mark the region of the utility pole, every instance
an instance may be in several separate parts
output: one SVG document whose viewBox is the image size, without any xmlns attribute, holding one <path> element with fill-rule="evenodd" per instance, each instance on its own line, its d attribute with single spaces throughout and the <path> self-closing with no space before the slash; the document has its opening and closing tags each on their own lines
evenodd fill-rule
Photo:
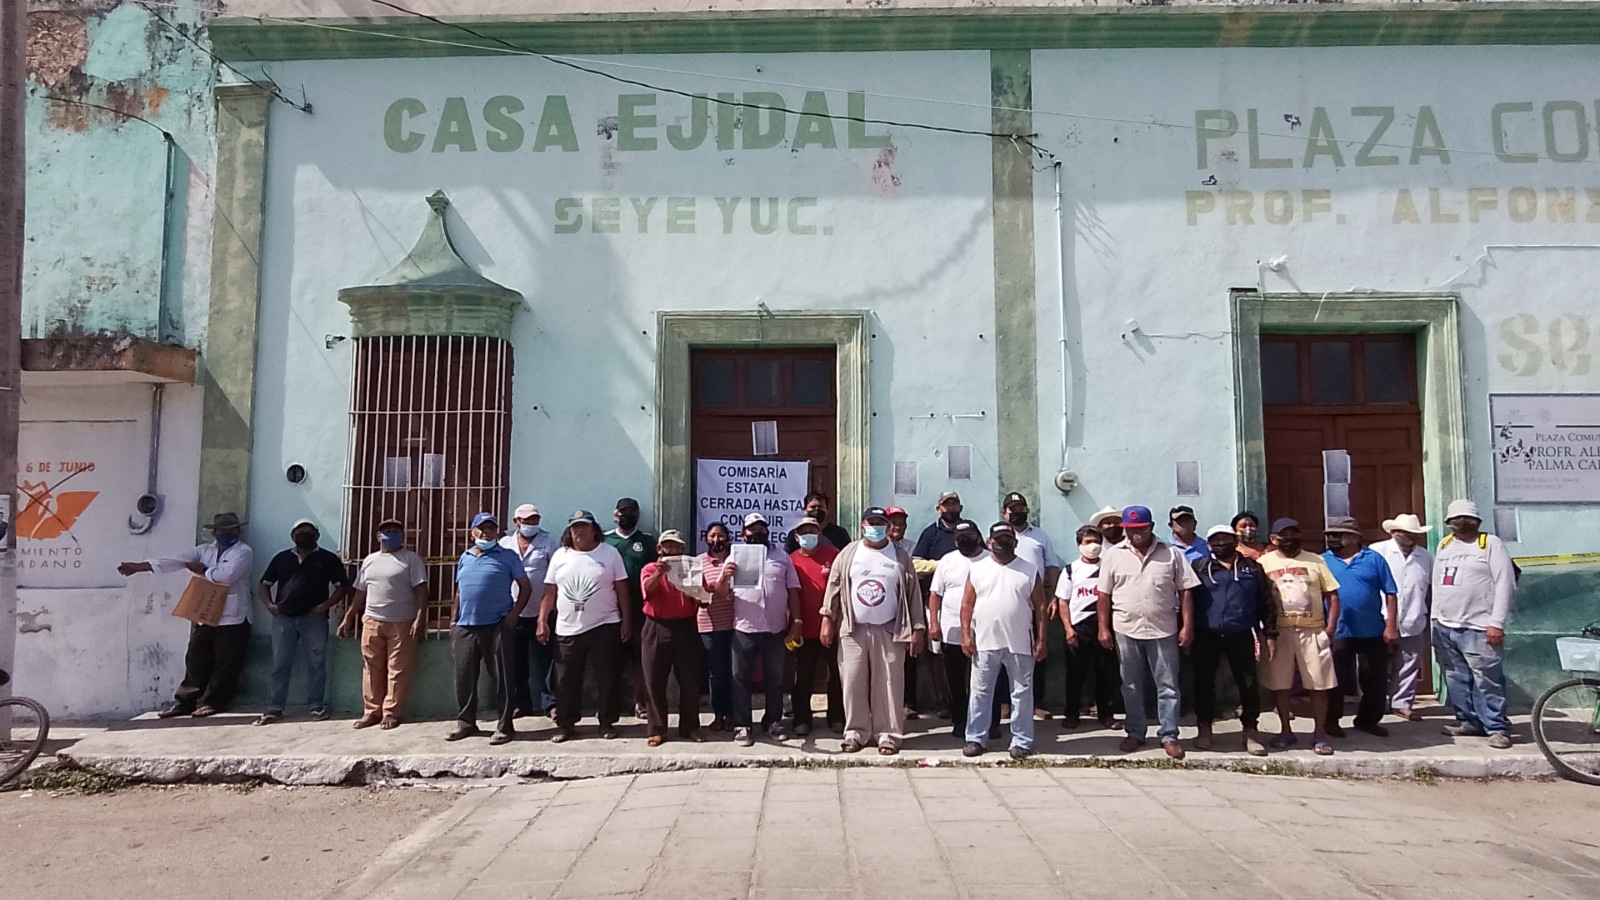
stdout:
<svg viewBox="0 0 1600 900">
<path fill-rule="evenodd" d="M 26 13 L 27 3 L 20 0 L 0 0 L 0 522 L 5 534 L 0 539 L 0 668 L 13 671 L 16 641 L 17 584 L 15 523 L 20 395 L 22 278 L 24 244 L 25 180 L 24 134 Z M 8 723 L 0 722 L 0 738 L 8 737 Z M 0 688 L 0 696 L 9 695 L 10 686 Z"/>
</svg>

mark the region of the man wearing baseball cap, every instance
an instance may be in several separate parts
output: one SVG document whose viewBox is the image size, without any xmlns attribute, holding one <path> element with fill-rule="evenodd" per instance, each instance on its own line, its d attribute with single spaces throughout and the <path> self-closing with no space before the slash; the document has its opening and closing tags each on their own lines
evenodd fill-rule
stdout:
<svg viewBox="0 0 1600 900">
<path fill-rule="evenodd" d="M 1399 642 L 1397 590 L 1390 566 L 1382 556 L 1364 545 L 1357 520 L 1351 517 L 1330 517 L 1324 526 L 1327 548 L 1322 557 L 1339 584 L 1340 610 L 1333 641 L 1334 662 L 1339 684 L 1329 697 L 1327 732 L 1334 737 L 1343 737 L 1342 717 L 1346 696 L 1353 695 L 1353 689 L 1359 687 L 1360 698 L 1353 727 L 1379 737 L 1388 737 L 1388 729 L 1380 723 L 1388 704 L 1389 648 Z"/>
<path fill-rule="evenodd" d="M 1274 693 L 1281 732 L 1268 743 L 1274 749 L 1288 749 L 1299 741 L 1290 729 L 1290 700 L 1296 672 L 1311 698 L 1314 751 L 1319 755 L 1332 755 L 1333 749 L 1326 739 L 1328 693 L 1338 685 L 1332 654 L 1332 639 L 1339 615 L 1339 585 L 1321 557 L 1304 549 L 1298 521 L 1283 517 L 1272 522 L 1270 539 L 1273 548 L 1257 560 L 1271 584 L 1278 621 L 1279 636 L 1275 650 L 1260 666 L 1263 686 Z"/>
<path fill-rule="evenodd" d="M 930 641 L 938 640 L 937 651 L 943 663 L 949 692 L 950 714 L 953 736 L 964 740 L 970 695 L 972 659 L 960 650 L 962 638 L 961 610 L 968 573 L 972 564 L 989 556 L 983 536 L 974 523 L 962 520 L 955 527 L 956 549 L 939 560 L 932 582 L 928 600 Z M 998 696 L 992 706 L 990 736 L 997 736 L 1000 705 Z"/>
<path fill-rule="evenodd" d="M 909 721 L 919 718 L 919 669 L 925 657 L 908 655 L 905 660 L 904 700 L 905 714 Z M 915 544 L 906 535 L 908 524 L 908 512 L 903 507 L 891 506 L 885 509 L 888 519 L 888 536 L 891 543 L 913 558 L 913 566 L 915 566 L 914 555 Z M 924 594 L 928 593 L 931 576 L 927 579 L 919 578 Z M 935 681 L 936 695 L 941 686 L 936 677 Z"/>
<path fill-rule="evenodd" d="M 657 559 L 657 539 L 655 535 L 640 529 L 640 504 L 635 498 L 625 497 L 616 501 L 613 517 L 616 527 L 604 533 L 604 541 L 616 549 L 622 557 L 628 576 L 628 590 L 626 600 L 630 604 L 632 633 L 623 636 L 622 653 L 623 678 L 619 680 L 619 697 L 625 699 L 631 694 L 633 711 L 638 718 L 647 718 L 648 691 L 641 660 L 641 643 L 638 639 L 643 620 L 642 572 L 645 565 Z"/>
<path fill-rule="evenodd" d="M 691 742 L 704 742 L 700 729 L 699 702 L 702 650 L 697 627 L 698 604 L 674 585 L 667 576 L 671 560 L 686 553 L 687 543 L 679 531 L 668 529 L 657 538 L 658 559 L 645 565 L 642 577 L 645 622 L 641 627 L 641 656 L 648 684 L 648 745 L 658 746 L 665 741 L 668 709 L 668 678 L 674 675 L 678 694 L 678 734 Z"/>
<path fill-rule="evenodd" d="M 1046 598 L 1050 597 L 1059 580 L 1062 563 L 1048 534 L 1041 528 L 1031 524 L 1029 520 L 1030 510 L 1026 497 L 1018 492 L 1009 492 L 1002 500 L 1001 519 L 1011 525 L 1017 535 L 1018 555 L 1032 564 L 1044 587 Z M 1047 665 L 1043 660 L 1036 662 L 1033 682 L 1035 707 L 1032 714 L 1037 722 L 1047 720 L 1052 716 L 1046 706 L 1045 693 Z M 1047 620 L 1055 619 L 1055 606 L 1047 600 Z"/>
<path fill-rule="evenodd" d="M 540 602 L 530 602 L 523 608 L 512 637 L 512 680 L 516 690 L 515 716 L 552 715 L 557 704 L 553 675 L 554 648 L 537 640 Z M 537 592 L 542 590 L 550 561 L 559 546 L 557 537 L 541 527 L 542 518 L 537 506 L 524 502 L 513 511 L 514 530 L 501 539 L 501 545 L 519 555 L 524 572 Z"/>
<path fill-rule="evenodd" d="M 1451 534 L 1442 539 L 1437 550 L 1432 580 L 1432 636 L 1435 656 L 1445 676 L 1449 700 L 1456 713 L 1457 724 L 1443 728 L 1445 734 L 1456 737 L 1488 735 L 1491 748 L 1506 749 L 1512 746 L 1510 722 L 1505 711 L 1505 683 L 1503 671 L 1504 628 L 1515 596 L 1516 568 L 1500 538 L 1480 532 L 1481 517 L 1473 501 L 1462 499 L 1449 503 L 1445 523 Z"/>
<path fill-rule="evenodd" d="M 906 654 L 918 655 L 926 642 L 927 628 L 923 598 L 910 556 L 889 540 L 889 516 L 883 507 L 871 507 L 863 512 L 861 539 L 848 545 L 833 562 L 824 594 L 820 638 L 826 646 L 837 641 L 844 702 L 845 726 L 842 750 L 855 753 L 869 742 L 876 742 L 880 755 L 896 754 L 904 737 L 903 680 Z"/>
<path fill-rule="evenodd" d="M 454 741 L 483 734 L 477 725 L 480 667 L 486 671 L 493 684 L 499 707 L 490 744 L 507 744 L 515 734 L 514 719 L 515 688 L 511 681 L 511 637 L 513 628 L 530 599 L 533 590 L 516 553 L 500 545 L 502 530 L 494 513 L 480 512 L 471 519 L 472 545 L 461 554 L 455 576 L 457 591 L 452 620 L 451 643 L 458 714 L 457 728 L 445 738 Z"/>
<path fill-rule="evenodd" d="M 756 665 L 760 659 L 765 697 L 761 729 L 776 742 L 787 738 L 782 720 L 784 695 L 783 675 L 787 662 L 786 638 L 801 641 L 803 633 L 803 618 L 800 606 L 800 581 L 791 559 L 781 548 L 772 546 L 768 521 L 761 513 L 753 512 L 745 516 L 742 535 L 744 544 L 760 547 L 764 554 L 756 587 L 732 587 L 734 602 L 733 667 L 733 724 L 735 741 L 743 747 L 754 744 L 753 696 Z M 732 578 L 738 569 L 731 556 L 723 566 L 723 578 Z"/>
<path fill-rule="evenodd" d="M 1194 640 L 1193 589 L 1200 582 L 1181 552 L 1154 536 L 1151 511 L 1145 506 L 1128 506 L 1122 512 L 1121 523 L 1126 533 L 1125 542 L 1104 552 L 1098 587 L 1099 641 L 1104 648 L 1118 650 L 1125 713 L 1124 726 L 1127 736 L 1118 747 L 1124 752 L 1136 751 L 1145 743 L 1148 731 L 1144 686 L 1147 673 L 1155 682 L 1159 725 L 1158 736 L 1168 757 L 1178 759 L 1185 757 L 1179 738 L 1180 693 L 1179 688 L 1180 648 L 1187 649 Z"/>
<path fill-rule="evenodd" d="M 912 553 L 918 575 L 926 581 L 931 579 L 939 560 L 955 549 L 955 526 L 962 521 L 963 504 L 956 491 L 944 491 L 939 496 L 936 506 L 938 517 L 922 531 Z"/>
<path fill-rule="evenodd" d="M 1400 638 L 1393 655 L 1390 705 L 1393 713 L 1401 719 L 1410 720 L 1422 667 L 1423 649 L 1429 635 L 1429 614 L 1433 556 L 1423 545 L 1432 526 L 1424 526 L 1415 514 L 1403 513 L 1381 523 L 1390 539 L 1373 544 L 1371 549 L 1383 556 L 1388 564 L 1397 587 Z"/>
<path fill-rule="evenodd" d="M 1258 730 L 1261 707 L 1257 667 L 1257 636 L 1269 658 L 1277 642 L 1277 619 L 1266 574 L 1255 561 L 1240 553 L 1237 535 L 1230 525 L 1216 525 L 1207 532 L 1208 555 L 1191 563 L 1199 582 L 1194 593 L 1196 627 L 1193 651 L 1195 690 L 1194 707 L 1199 734 L 1194 747 L 1205 752 L 1212 749 L 1217 674 L 1221 663 L 1226 660 L 1239 696 L 1245 748 L 1251 755 L 1264 756 L 1268 752 Z"/>
<path fill-rule="evenodd" d="M 1169 525 L 1172 537 L 1172 545 L 1181 551 L 1189 562 L 1193 563 L 1209 555 L 1208 543 L 1197 534 L 1197 521 L 1193 508 L 1186 505 L 1179 505 L 1171 508 L 1169 512 Z"/>
<path fill-rule="evenodd" d="M 989 529 L 989 555 L 970 564 L 961 607 L 962 651 L 972 659 L 972 679 L 963 756 L 974 757 L 984 754 L 992 727 L 985 719 L 989 716 L 1002 671 L 1009 677 L 1012 711 L 1010 757 L 1021 760 L 1033 754 L 1035 722 L 1026 712 L 1035 705 L 1033 675 L 1036 663 L 1046 657 L 1047 594 L 1033 564 L 1017 554 L 1018 542 L 1015 527 L 1002 520 Z"/>
<path fill-rule="evenodd" d="M 325 700 L 327 676 L 326 651 L 329 632 L 328 611 L 343 599 L 350 585 L 346 566 L 337 555 L 319 546 L 320 531 L 310 519 L 300 519 L 291 527 L 290 536 L 293 546 L 273 556 L 257 588 L 261 601 L 271 615 L 273 660 L 268 708 L 253 723 L 262 726 L 279 720 L 285 712 L 294 660 L 303 648 L 306 661 L 306 693 L 310 719 L 321 721 L 329 716 Z"/>
</svg>

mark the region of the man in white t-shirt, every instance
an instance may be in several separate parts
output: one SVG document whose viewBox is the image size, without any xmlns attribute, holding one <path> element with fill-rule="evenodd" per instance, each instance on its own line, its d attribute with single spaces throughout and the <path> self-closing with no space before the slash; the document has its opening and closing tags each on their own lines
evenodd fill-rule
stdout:
<svg viewBox="0 0 1600 900">
<path fill-rule="evenodd" d="M 984 718 L 990 709 L 998 676 L 1003 669 L 1011 680 L 1011 758 L 1022 759 L 1032 755 L 1034 719 L 1022 711 L 1032 709 L 1034 664 L 1045 658 L 1046 605 L 1043 584 L 1033 565 L 1017 555 L 1018 536 L 1012 525 L 1001 521 L 990 528 L 990 557 L 971 564 L 961 609 L 962 651 L 974 661 L 964 756 L 975 757 L 985 752 L 989 728 Z"/>
<path fill-rule="evenodd" d="M 942 658 L 950 691 L 950 706 L 952 733 L 958 738 L 965 739 L 967 710 L 970 699 L 970 680 L 972 661 L 961 649 L 962 628 L 960 611 L 970 565 L 989 556 L 977 526 L 970 521 L 962 520 L 954 528 L 956 549 L 940 558 L 932 581 L 929 598 L 930 640 L 940 642 L 932 646 Z M 996 702 L 990 721 L 991 731 L 999 724 L 999 706 Z"/>
<path fill-rule="evenodd" d="M 897 754 L 904 735 L 903 681 L 907 654 L 918 655 L 928 636 L 923 601 L 911 556 L 889 540 L 887 510 L 872 506 L 863 513 L 862 539 L 848 545 L 835 559 L 825 587 L 821 636 L 824 645 L 831 645 L 837 633 L 846 722 L 842 747 L 845 752 L 857 752 L 870 741 L 875 741 L 881 755 Z"/>
<path fill-rule="evenodd" d="M 378 550 L 365 557 L 358 569 L 354 584 L 354 597 L 339 627 L 338 636 L 352 638 L 360 627 L 360 648 L 363 660 L 363 691 L 364 713 L 352 726 L 358 729 L 378 725 L 385 730 L 399 726 L 411 680 L 418 643 L 426 632 L 427 583 L 424 563 L 414 551 L 404 548 L 404 525 L 398 519 L 386 519 L 377 526 Z"/>
<path fill-rule="evenodd" d="M 1029 562 L 1042 580 L 1047 600 L 1047 619 L 1054 619 L 1054 604 L 1049 602 L 1049 595 L 1059 578 L 1063 562 L 1054 549 L 1052 540 L 1043 529 L 1029 523 L 1030 508 L 1024 494 L 1012 491 L 1003 498 L 1001 513 L 1003 519 L 1013 526 L 1018 538 L 1018 556 Z M 1046 665 L 1041 661 L 1035 665 L 1034 679 L 1036 708 L 1032 712 L 1036 721 L 1048 720 L 1051 714 L 1045 704 L 1046 686 Z"/>
<path fill-rule="evenodd" d="M 1102 727 L 1112 728 L 1120 690 L 1120 679 L 1116 650 L 1102 647 L 1098 640 L 1097 589 L 1104 538 L 1097 526 L 1085 525 L 1076 532 L 1079 558 L 1066 566 L 1055 588 L 1056 616 L 1065 626 L 1066 646 L 1066 706 L 1062 721 L 1063 729 L 1078 728 L 1085 681 L 1092 673 L 1097 718 Z"/>
<path fill-rule="evenodd" d="M 557 694 L 553 743 L 570 740 L 582 715 L 584 674 L 592 665 L 597 685 L 599 734 L 604 739 L 616 739 L 620 702 L 617 685 L 622 675 L 622 641 L 631 634 L 633 609 L 629 597 L 629 577 L 620 552 L 605 540 L 592 513 L 580 509 L 572 515 L 546 571 L 536 633 L 539 641 L 550 644 L 553 619 Z"/>
</svg>

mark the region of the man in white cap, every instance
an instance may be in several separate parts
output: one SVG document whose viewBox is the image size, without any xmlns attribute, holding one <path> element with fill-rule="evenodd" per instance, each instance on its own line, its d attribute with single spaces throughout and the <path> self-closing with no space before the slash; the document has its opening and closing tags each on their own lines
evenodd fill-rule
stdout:
<svg viewBox="0 0 1600 900">
<path fill-rule="evenodd" d="M 787 738 L 782 722 L 784 692 L 783 675 L 787 658 L 786 637 L 798 643 L 803 636 L 803 617 L 800 607 L 800 582 L 791 559 L 780 547 L 772 547 L 768 522 L 762 514 L 752 512 L 744 518 L 742 542 L 762 548 L 764 555 L 755 587 L 734 587 L 733 683 L 733 722 L 735 742 L 743 747 L 754 744 L 753 689 L 756 663 L 760 660 L 766 697 L 761 729 L 776 742 Z M 724 578 L 732 578 L 738 570 L 731 556 L 723 566 Z"/>
<path fill-rule="evenodd" d="M 1438 546 L 1432 577 L 1432 638 L 1437 662 L 1443 671 L 1451 705 L 1455 708 L 1457 724 L 1442 729 L 1449 736 L 1488 736 L 1491 748 L 1511 748 L 1510 722 L 1506 714 L 1503 657 L 1504 629 L 1515 594 L 1515 567 L 1500 538 L 1480 532 L 1481 518 L 1474 502 L 1462 499 L 1449 503 L 1445 523 L 1451 532 Z"/>
<path fill-rule="evenodd" d="M 1400 640 L 1392 658 L 1394 662 L 1391 680 L 1391 707 L 1394 715 L 1410 721 L 1421 670 L 1424 646 L 1428 638 L 1430 597 L 1433 557 L 1422 544 L 1431 528 L 1422 524 L 1415 514 L 1403 513 L 1382 523 L 1383 530 L 1391 535 L 1390 539 L 1373 544 L 1371 549 L 1383 556 L 1389 566 L 1397 588 Z"/>
<path fill-rule="evenodd" d="M 554 646 L 540 642 L 536 637 L 540 605 L 530 601 L 522 610 L 512 634 L 511 679 L 515 691 L 513 716 L 553 715 L 557 700 L 553 678 Z M 513 529 L 499 541 L 502 546 L 518 554 L 530 584 L 542 587 L 552 557 L 559 546 L 559 538 L 541 527 L 542 518 L 537 506 L 524 502 L 513 511 Z"/>
<path fill-rule="evenodd" d="M 1120 509 L 1108 506 L 1096 512 L 1088 523 L 1099 530 L 1102 536 L 1104 547 L 1108 549 L 1120 545 L 1124 539 L 1124 534 Z"/>
</svg>

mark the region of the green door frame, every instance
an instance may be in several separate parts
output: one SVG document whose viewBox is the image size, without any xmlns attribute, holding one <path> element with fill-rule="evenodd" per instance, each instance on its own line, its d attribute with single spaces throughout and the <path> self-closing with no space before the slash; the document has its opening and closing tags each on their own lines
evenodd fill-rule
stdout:
<svg viewBox="0 0 1600 900">
<path fill-rule="evenodd" d="M 659 527 L 693 530 L 695 521 L 690 448 L 691 350 L 698 348 L 768 348 L 833 346 L 836 352 L 837 432 L 837 494 L 834 500 L 834 521 L 854 523 L 868 504 L 870 485 L 870 397 L 869 374 L 870 313 L 866 311 L 836 311 L 816 312 L 755 310 L 751 311 L 679 311 L 658 313 L 656 400 L 657 442 L 655 461 L 655 509 Z"/>
<path fill-rule="evenodd" d="M 1465 432 L 1464 371 L 1459 332 L 1459 296 L 1455 294 L 1295 293 L 1261 293 L 1251 290 L 1235 290 L 1230 295 L 1235 366 L 1236 442 L 1240 478 L 1238 489 L 1241 506 L 1267 516 L 1263 413 L 1260 371 L 1260 335 L 1271 334 L 1412 332 L 1417 335 L 1419 400 L 1421 404 L 1425 509 L 1418 511 L 1429 524 L 1441 524 L 1445 506 L 1453 499 L 1469 497 L 1469 450 Z"/>
</svg>

